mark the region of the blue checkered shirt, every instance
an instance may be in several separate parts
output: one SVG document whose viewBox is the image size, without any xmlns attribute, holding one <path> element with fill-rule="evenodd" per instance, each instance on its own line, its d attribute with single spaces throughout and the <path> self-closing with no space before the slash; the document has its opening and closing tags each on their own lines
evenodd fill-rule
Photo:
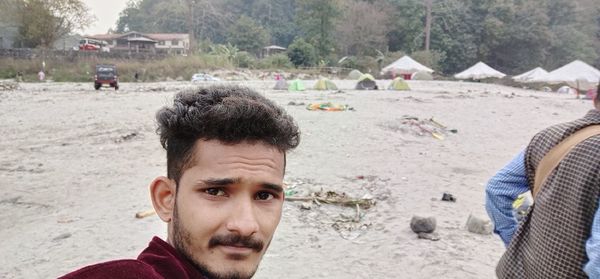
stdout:
<svg viewBox="0 0 600 279">
<path fill-rule="evenodd" d="M 529 191 L 528 182 L 525 167 L 525 151 L 523 150 L 509 163 L 502 169 L 495 174 L 489 181 L 486 188 L 486 210 L 491 219 L 494 224 L 494 232 L 499 236 L 507 247 L 518 225 L 517 221 L 513 214 L 513 210 L 512 205 L 519 195 Z M 592 225 L 590 238 L 586 241 L 586 251 L 589 261 L 584 267 L 584 271 L 588 275 L 590 279 L 600 279 L 600 210 L 597 210 Z"/>
</svg>

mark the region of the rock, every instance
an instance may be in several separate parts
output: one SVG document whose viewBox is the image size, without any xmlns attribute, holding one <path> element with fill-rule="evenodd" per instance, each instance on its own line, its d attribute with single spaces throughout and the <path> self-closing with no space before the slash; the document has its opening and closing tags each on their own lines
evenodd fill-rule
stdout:
<svg viewBox="0 0 600 279">
<path fill-rule="evenodd" d="M 448 193 L 443 193 L 442 199 L 440 200 L 445 201 L 456 202 L 456 199 L 452 194 Z"/>
<path fill-rule="evenodd" d="M 418 233 L 418 238 L 421 239 L 425 239 L 433 241 L 437 241 L 441 239 L 438 233 L 428 233 L 420 232 L 422 233 Z"/>
<path fill-rule="evenodd" d="M 301 209 L 306 210 L 310 210 L 312 207 L 312 202 L 305 202 L 301 204 L 300 207 Z"/>
<path fill-rule="evenodd" d="M 431 233 L 435 230 L 436 226 L 436 221 L 435 217 L 427 217 L 413 216 L 411 220 L 410 226 L 413 232 L 418 233 Z"/>
<path fill-rule="evenodd" d="M 467 221 L 466 226 L 468 231 L 474 233 L 481 234 L 485 235 L 490 234 L 493 232 L 493 226 L 491 222 L 488 218 L 483 218 L 470 214 Z"/>
</svg>

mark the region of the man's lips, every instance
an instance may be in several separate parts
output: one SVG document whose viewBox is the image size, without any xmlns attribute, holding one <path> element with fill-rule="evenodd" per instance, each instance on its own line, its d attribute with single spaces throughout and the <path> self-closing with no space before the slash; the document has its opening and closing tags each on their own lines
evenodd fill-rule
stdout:
<svg viewBox="0 0 600 279">
<path fill-rule="evenodd" d="M 225 245 L 219 245 L 218 248 L 227 254 L 231 254 L 238 255 L 247 256 L 255 252 L 256 252 L 255 249 L 245 246 Z"/>
</svg>

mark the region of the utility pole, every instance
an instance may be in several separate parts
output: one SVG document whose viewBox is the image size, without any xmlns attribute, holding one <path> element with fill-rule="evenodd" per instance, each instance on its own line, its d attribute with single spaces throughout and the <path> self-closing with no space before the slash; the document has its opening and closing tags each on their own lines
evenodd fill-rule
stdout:
<svg viewBox="0 0 600 279">
<path fill-rule="evenodd" d="M 432 18 L 431 14 L 432 12 L 432 6 L 433 0 L 424 0 L 426 7 L 426 13 L 425 34 L 425 51 L 429 51 L 430 47 L 430 37 Z"/>
<path fill-rule="evenodd" d="M 187 17 L 187 26 L 189 37 L 190 42 L 189 43 L 190 52 L 193 53 L 196 49 L 195 30 L 195 26 L 194 21 L 195 23 L 194 14 L 194 8 L 196 0 L 186 0 L 187 8 L 188 12 L 186 13 Z"/>
</svg>

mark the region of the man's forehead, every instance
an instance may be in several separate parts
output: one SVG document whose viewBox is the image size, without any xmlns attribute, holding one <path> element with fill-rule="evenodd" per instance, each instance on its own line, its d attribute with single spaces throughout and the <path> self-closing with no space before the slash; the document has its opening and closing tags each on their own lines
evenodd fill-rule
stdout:
<svg viewBox="0 0 600 279">
<path fill-rule="evenodd" d="M 232 144 L 224 143 L 217 140 L 198 140 L 195 144 L 193 152 L 193 157 L 191 161 L 191 165 L 204 165 L 208 164 L 213 165 L 218 164 L 224 165 L 237 163 L 258 166 L 262 166 L 275 169 L 282 172 L 285 166 L 285 153 L 279 150 L 275 147 L 261 142 L 243 142 Z"/>
</svg>

